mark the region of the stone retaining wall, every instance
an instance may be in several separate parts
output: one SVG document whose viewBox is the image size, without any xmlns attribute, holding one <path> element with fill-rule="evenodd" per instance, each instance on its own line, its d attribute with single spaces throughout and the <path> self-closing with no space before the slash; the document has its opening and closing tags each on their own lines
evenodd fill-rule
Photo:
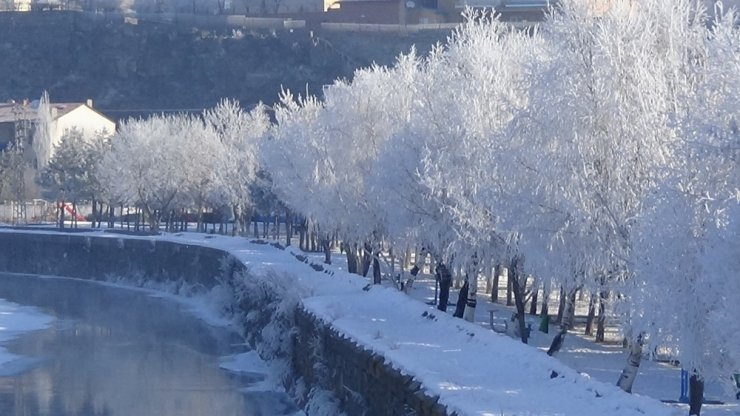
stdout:
<svg viewBox="0 0 740 416">
<path fill-rule="evenodd" d="M 122 277 L 152 281 L 182 281 L 193 285 L 200 284 L 207 288 L 213 287 L 223 278 L 245 270 L 245 266 L 223 251 L 207 247 L 146 239 L 124 238 L 108 235 L 98 237 L 62 233 L 40 234 L 16 231 L 0 233 L 0 272 L 50 275 L 99 280 Z M 308 387 L 317 386 L 334 393 L 339 400 L 343 409 L 350 415 L 446 415 L 446 409 L 422 390 L 419 382 L 395 369 L 383 356 L 372 352 L 345 337 L 299 305 L 295 313 L 296 334 L 293 339 L 292 374 L 293 382 L 301 378 Z M 305 401 L 306 397 L 297 397 L 298 402 Z"/>
<path fill-rule="evenodd" d="M 296 313 L 296 326 L 298 330 L 293 351 L 293 370 L 311 385 L 318 385 L 334 393 L 341 402 L 343 409 L 350 415 L 409 415 L 442 416 L 447 414 L 445 407 L 437 402 L 439 397 L 431 397 L 421 389 L 421 384 L 411 376 L 403 374 L 389 363 L 384 357 L 369 350 L 347 338 L 300 306 Z"/>
<path fill-rule="evenodd" d="M 102 280 L 114 276 L 123 276 L 135 279 L 144 278 L 155 281 L 175 281 L 180 280 L 192 284 L 201 284 L 208 288 L 218 283 L 217 279 L 222 275 L 221 266 L 228 254 L 216 249 L 200 246 L 144 239 L 121 238 L 114 235 L 100 237 L 65 234 L 41 234 L 17 232 L 2 232 L 0 236 L 0 271 L 6 272 L 61 276 L 87 279 Z"/>
</svg>

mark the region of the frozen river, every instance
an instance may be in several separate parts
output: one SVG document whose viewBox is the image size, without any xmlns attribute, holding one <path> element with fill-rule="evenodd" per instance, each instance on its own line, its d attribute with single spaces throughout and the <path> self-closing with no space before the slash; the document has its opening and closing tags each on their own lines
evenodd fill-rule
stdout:
<svg viewBox="0 0 740 416">
<path fill-rule="evenodd" d="M 36 306 L 38 310 L 55 318 L 48 328 L 23 334 L 1 345 L 16 358 L 0 365 L 0 415 L 49 416 L 104 416 L 287 415 L 296 413 L 296 407 L 284 393 L 255 388 L 265 376 L 256 370 L 233 373 L 219 367 L 224 356 L 244 352 L 243 340 L 228 328 L 208 325 L 176 302 L 151 296 L 144 292 L 105 286 L 83 281 L 0 274 L 0 298 L 21 305 Z"/>
</svg>

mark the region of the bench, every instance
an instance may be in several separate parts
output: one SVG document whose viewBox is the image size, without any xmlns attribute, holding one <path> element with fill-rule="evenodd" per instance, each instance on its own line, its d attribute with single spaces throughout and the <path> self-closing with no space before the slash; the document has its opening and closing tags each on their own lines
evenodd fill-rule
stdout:
<svg viewBox="0 0 740 416">
<path fill-rule="evenodd" d="M 494 314 L 499 311 L 492 307 L 489 311 L 489 323 L 490 327 L 494 332 L 508 334 L 508 324 L 509 320 L 501 318 L 495 319 Z"/>
<path fill-rule="evenodd" d="M 489 327 L 495 332 L 505 334 L 516 337 L 519 337 L 519 329 L 518 322 L 515 315 L 514 313 L 510 319 L 500 318 L 495 318 L 494 314 L 500 310 L 492 307 L 489 311 Z M 525 328 L 527 339 L 531 337 L 532 323 L 527 321 L 525 316 L 526 328 Z M 510 323 L 513 324 L 510 330 Z"/>
</svg>

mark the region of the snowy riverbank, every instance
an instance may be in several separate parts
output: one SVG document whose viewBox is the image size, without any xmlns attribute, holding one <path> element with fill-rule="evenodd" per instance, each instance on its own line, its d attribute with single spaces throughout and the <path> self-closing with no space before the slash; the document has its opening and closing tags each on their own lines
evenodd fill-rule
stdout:
<svg viewBox="0 0 740 416">
<path fill-rule="evenodd" d="M 578 373 L 559 360 L 548 357 L 538 349 L 524 346 L 507 336 L 494 333 L 481 325 L 472 324 L 438 312 L 426 304 L 388 287 L 372 286 L 366 291 L 367 280 L 330 267 L 331 274 L 319 272 L 294 258 L 299 252 L 292 248 L 281 250 L 265 244 L 253 244 L 244 239 L 191 233 L 172 234 L 153 237 L 129 237 L 98 232 L 84 234 L 106 238 L 135 238 L 154 239 L 215 248 L 229 252 L 246 264 L 253 276 L 277 276 L 290 282 L 290 291 L 301 297 L 304 308 L 322 319 L 344 335 L 372 351 L 383 354 L 392 365 L 404 373 L 415 377 L 429 394 L 439 396 L 439 402 L 458 414 L 501 415 L 579 415 L 588 414 L 611 415 L 670 415 L 684 413 L 652 398 L 624 393 L 611 384 L 605 384 Z M 559 376 L 550 378 L 554 370 Z M 722 414 L 732 414 L 732 408 Z"/>
<path fill-rule="evenodd" d="M 616 387 L 590 379 L 535 349 L 521 346 L 517 341 L 470 323 L 437 313 L 426 304 L 412 299 L 392 288 L 372 287 L 365 292 L 366 279 L 338 271 L 332 275 L 317 272 L 291 255 L 293 248 L 282 251 L 269 246 L 249 243 L 243 239 L 187 233 L 157 237 L 165 240 L 220 248 L 233 254 L 247 265 L 253 273 L 261 274 L 271 270 L 289 275 L 294 279 L 296 292 L 301 293 L 304 307 L 350 338 L 372 350 L 383 354 L 395 367 L 419 380 L 430 394 L 441 396 L 439 402 L 445 405 L 450 413 L 492 415 L 536 414 L 541 415 L 583 415 L 586 408 L 588 414 L 611 415 L 670 415 L 677 411 L 653 399 L 624 393 Z M 551 379 L 553 370 L 560 375 Z"/>
</svg>

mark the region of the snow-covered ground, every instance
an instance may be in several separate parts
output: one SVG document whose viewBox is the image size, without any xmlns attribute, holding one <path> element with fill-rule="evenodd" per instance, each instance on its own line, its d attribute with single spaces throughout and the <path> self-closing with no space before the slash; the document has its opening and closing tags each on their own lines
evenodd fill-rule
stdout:
<svg viewBox="0 0 740 416">
<path fill-rule="evenodd" d="M 625 361 L 625 352 L 619 347 L 598 345 L 577 336 L 569 336 L 564 350 L 555 360 L 540 350 L 549 343 L 552 336 L 535 331 L 529 347 L 507 336 L 495 333 L 488 328 L 488 304 L 480 301 L 475 325 L 437 311 L 425 302 L 432 292 L 432 280 L 419 280 L 410 297 L 390 287 L 373 286 L 363 291 L 369 280 L 343 272 L 341 258 L 331 268 L 333 275 L 317 272 L 291 255 L 300 253 L 293 248 L 283 251 L 267 245 L 250 243 L 245 239 L 189 233 L 179 233 L 151 238 L 209 246 L 227 250 L 246 263 L 254 274 L 279 273 L 293 278 L 295 291 L 301 295 L 306 308 L 328 322 L 347 336 L 386 356 L 394 366 L 417 378 L 429 392 L 440 396 L 440 402 L 461 414 L 480 415 L 661 415 L 686 414 L 687 410 L 664 404 L 658 400 L 677 399 L 679 394 L 678 369 L 650 361 L 643 364 L 632 396 L 614 387 L 618 373 Z M 711 416 L 740 415 L 737 402 L 733 400 L 730 405 L 705 407 L 703 414 Z M 255 357 L 245 355 L 224 363 L 225 368 L 245 368 L 254 363 Z M 727 394 L 710 385 L 707 393 L 710 398 L 727 398 Z M 124 236 L 91 232 L 109 238 L 128 238 Z M 500 309 L 496 316 L 510 315 L 509 311 Z M 551 379 L 553 371 L 559 375 Z"/>
</svg>

